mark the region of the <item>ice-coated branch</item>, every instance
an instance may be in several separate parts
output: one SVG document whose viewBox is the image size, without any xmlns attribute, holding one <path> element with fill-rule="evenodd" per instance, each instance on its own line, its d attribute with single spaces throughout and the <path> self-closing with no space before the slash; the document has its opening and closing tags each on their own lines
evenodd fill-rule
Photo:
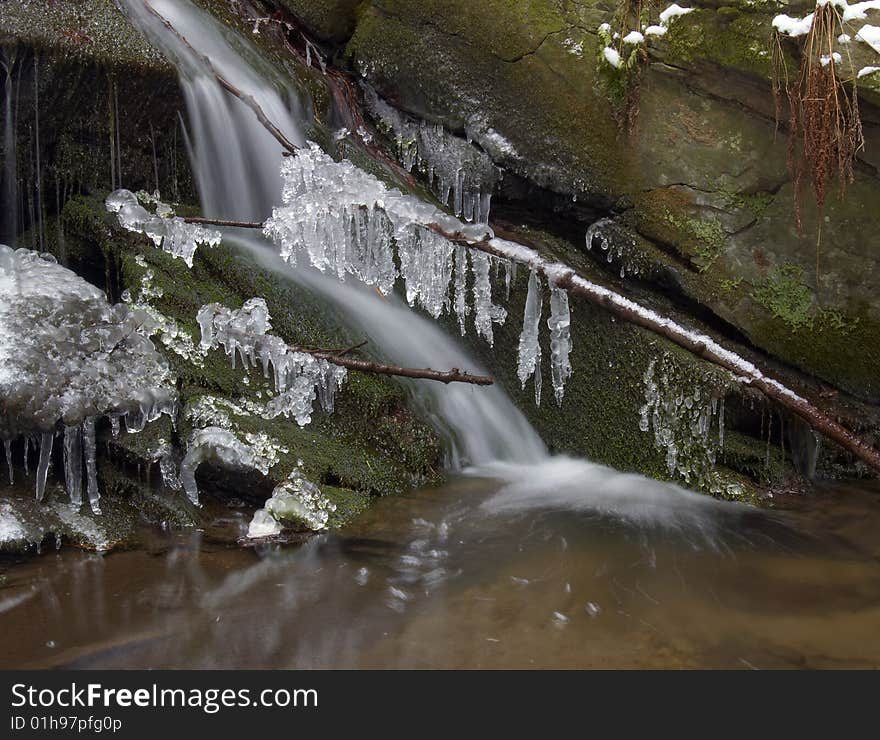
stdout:
<svg viewBox="0 0 880 740">
<path fill-rule="evenodd" d="M 283 392 L 295 386 L 293 378 L 307 375 L 311 382 L 301 386 L 300 390 L 310 389 L 316 385 L 327 389 L 339 384 L 345 378 L 345 370 L 333 371 L 327 365 L 369 373 L 435 381 L 446 383 L 459 382 L 485 386 L 493 383 L 492 378 L 464 373 L 457 368 L 442 372 L 429 368 L 411 368 L 354 358 L 345 355 L 366 344 L 363 342 L 341 350 L 287 345 L 281 338 L 267 333 L 271 326 L 269 313 L 264 298 L 254 298 L 247 301 L 241 309 L 231 310 L 218 304 L 210 304 L 202 307 L 196 317 L 202 332 L 201 345 L 207 349 L 222 345 L 234 365 L 236 356 L 240 357 L 244 367 L 255 366 L 259 359 L 267 376 L 270 367 L 274 367 L 276 391 Z M 311 406 L 311 397 L 296 405 L 303 408 Z M 307 413 L 293 414 L 305 420 Z"/>
<path fill-rule="evenodd" d="M 255 229 L 262 229 L 264 225 L 260 222 L 251 222 L 221 219 L 215 219 L 200 217 L 182 217 L 182 220 L 187 223 L 199 225 L 211 225 L 221 227 L 229 227 Z"/>
<path fill-rule="evenodd" d="M 231 94 L 240 100 L 252 110 L 261 124 L 281 145 L 288 153 L 294 153 L 299 149 L 266 115 L 262 108 L 252 96 L 244 92 L 235 86 L 220 74 L 216 70 L 208 57 L 198 52 L 180 32 L 146 0 L 144 0 L 144 7 L 166 27 L 187 49 L 191 53 L 202 62 L 220 85 Z"/>
<path fill-rule="evenodd" d="M 697 356 L 729 371 L 740 381 L 757 389 L 767 397 L 805 421 L 810 427 L 835 442 L 874 469 L 880 472 L 880 451 L 778 381 L 765 375 L 757 366 L 719 344 L 709 337 L 687 328 L 579 275 L 566 265 L 545 260 L 538 252 L 518 244 L 497 238 L 473 240 L 456 233 L 450 233 L 434 223 L 428 227 L 453 242 L 500 258 L 509 259 L 528 266 L 536 273 L 548 279 L 551 283 L 610 311 L 620 318 L 660 335 Z"/>
</svg>

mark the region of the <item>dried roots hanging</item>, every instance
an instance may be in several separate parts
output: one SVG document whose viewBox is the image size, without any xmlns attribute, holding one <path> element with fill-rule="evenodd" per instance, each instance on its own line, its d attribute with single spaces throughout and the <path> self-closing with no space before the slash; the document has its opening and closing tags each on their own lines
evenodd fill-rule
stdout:
<svg viewBox="0 0 880 740">
<path fill-rule="evenodd" d="M 841 198 L 848 183 L 852 182 L 854 161 L 864 142 L 858 104 L 856 81 L 852 79 L 851 93 L 839 76 L 841 57 L 835 50 L 836 39 L 842 32 L 842 21 L 836 7 L 831 3 L 817 6 L 811 28 L 805 38 L 798 76 L 790 79 L 779 35 L 776 31 L 771 44 L 774 70 L 773 88 L 778 126 L 783 112 L 783 98 L 787 99 L 789 130 L 788 164 L 795 190 L 795 216 L 798 230 L 802 230 L 802 199 L 805 179 L 809 179 L 817 207 L 821 210 L 824 206 L 831 181 L 836 178 Z"/>
</svg>

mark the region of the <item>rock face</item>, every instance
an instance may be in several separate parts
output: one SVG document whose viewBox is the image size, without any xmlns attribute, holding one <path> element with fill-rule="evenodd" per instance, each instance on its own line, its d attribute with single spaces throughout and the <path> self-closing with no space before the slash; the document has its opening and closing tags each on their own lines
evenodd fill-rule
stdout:
<svg viewBox="0 0 880 740">
<path fill-rule="evenodd" d="M 616 70 L 601 59 L 600 25 L 622 28 L 619 9 L 609 3 L 493 0 L 489 2 L 380 0 L 332 3 L 337 33 L 329 34 L 325 20 L 315 20 L 313 3 L 288 0 L 284 3 L 322 36 L 341 43 L 351 65 L 396 106 L 472 138 L 504 168 L 536 186 L 607 212 L 639 246 L 638 257 L 675 276 L 675 289 L 742 333 L 756 346 L 833 385 L 871 402 L 880 401 L 880 377 L 875 371 L 880 349 L 880 299 L 876 290 L 880 187 L 876 169 L 880 155 L 877 74 L 862 78 L 860 88 L 866 146 L 844 199 L 832 194 L 821 214 L 805 192 L 803 232 L 795 227 L 793 189 L 787 166 L 787 134 L 775 128 L 769 44 L 772 18 L 780 12 L 803 16 L 809 3 L 735 2 L 728 6 L 694 3 L 692 12 L 667 20 L 665 36 L 647 36 L 648 61 L 641 80 L 637 122 L 631 134 L 622 133 L 615 119 Z M 872 50 L 863 43 L 849 44 L 844 78 L 870 61 Z M 782 39 L 783 52 L 793 74 L 800 54 L 796 40 Z M 338 29 L 355 28 L 343 43 Z"/>
</svg>

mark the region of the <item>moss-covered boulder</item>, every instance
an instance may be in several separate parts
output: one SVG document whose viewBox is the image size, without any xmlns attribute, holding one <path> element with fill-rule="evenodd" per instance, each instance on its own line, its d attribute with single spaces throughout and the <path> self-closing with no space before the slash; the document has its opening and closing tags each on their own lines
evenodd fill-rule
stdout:
<svg viewBox="0 0 880 740">
<path fill-rule="evenodd" d="M 754 345 L 815 376 L 871 402 L 880 399 L 873 352 L 841 352 L 849 344 L 877 347 L 876 224 L 880 191 L 876 168 L 880 137 L 870 75 L 862 79 L 862 115 L 867 143 L 844 199 L 832 195 L 820 214 L 805 193 L 803 231 L 795 228 L 793 192 L 788 171 L 785 120 L 777 131 L 771 83 L 771 22 L 776 13 L 803 14 L 810 10 L 804 2 L 687 3 L 693 12 L 667 20 L 664 36 L 648 36 L 646 61 L 641 72 L 635 129 L 629 133 L 619 127 L 623 68 L 611 66 L 601 52 L 606 39 L 598 29 L 607 22 L 610 33 L 626 31 L 620 7 L 614 3 L 537 0 L 487 2 L 377 0 L 361 5 L 347 51 L 350 64 L 397 106 L 472 138 L 509 171 L 544 189 L 569 196 L 603 211 L 625 226 L 656 272 L 679 272 L 675 288 L 745 334 Z M 796 327 L 765 296 L 777 270 L 800 274 L 810 320 Z M 841 74 L 851 78 L 872 50 L 854 42 Z M 782 39 L 781 52 L 793 75 L 800 55 L 797 39 Z M 645 10 L 643 25 L 659 23 L 660 7 Z"/>
</svg>

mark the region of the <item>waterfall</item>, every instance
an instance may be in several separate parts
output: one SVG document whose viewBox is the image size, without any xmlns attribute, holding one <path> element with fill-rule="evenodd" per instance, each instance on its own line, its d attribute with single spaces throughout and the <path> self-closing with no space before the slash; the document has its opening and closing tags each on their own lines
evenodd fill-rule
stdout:
<svg viewBox="0 0 880 740">
<path fill-rule="evenodd" d="M 243 220 L 264 220 L 281 200 L 280 153 L 278 144 L 244 104 L 223 90 L 198 57 L 145 8 L 142 0 L 125 0 L 124 4 L 135 24 L 178 65 L 189 117 L 189 151 L 204 212 L 213 217 Z M 292 270 L 279 259 L 272 247 L 258 239 L 238 240 L 265 267 L 281 271 L 341 310 L 351 327 L 366 336 L 383 357 L 397 364 L 444 369 L 456 367 L 474 372 L 485 372 L 439 326 L 415 313 L 399 298 L 384 299 L 353 281 L 342 283 L 307 269 Z M 441 385 L 428 382 L 409 383 L 417 403 L 449 442 L 453 466 L 482 465 L 498 459 L 536 464 L 546 457 L 545 447 L 532 427 L 499 387 L 477 388 L 462 384 Z M 278 72 L 248 42 L 185 0 L 151 0 L 150 5 L 173 25 L 198 53 L 208 57 L 217 72 L 246 94 L 252 95 L 267 115 L 292 142 L 305 143 L 303 106 Z"/>
</svg>

